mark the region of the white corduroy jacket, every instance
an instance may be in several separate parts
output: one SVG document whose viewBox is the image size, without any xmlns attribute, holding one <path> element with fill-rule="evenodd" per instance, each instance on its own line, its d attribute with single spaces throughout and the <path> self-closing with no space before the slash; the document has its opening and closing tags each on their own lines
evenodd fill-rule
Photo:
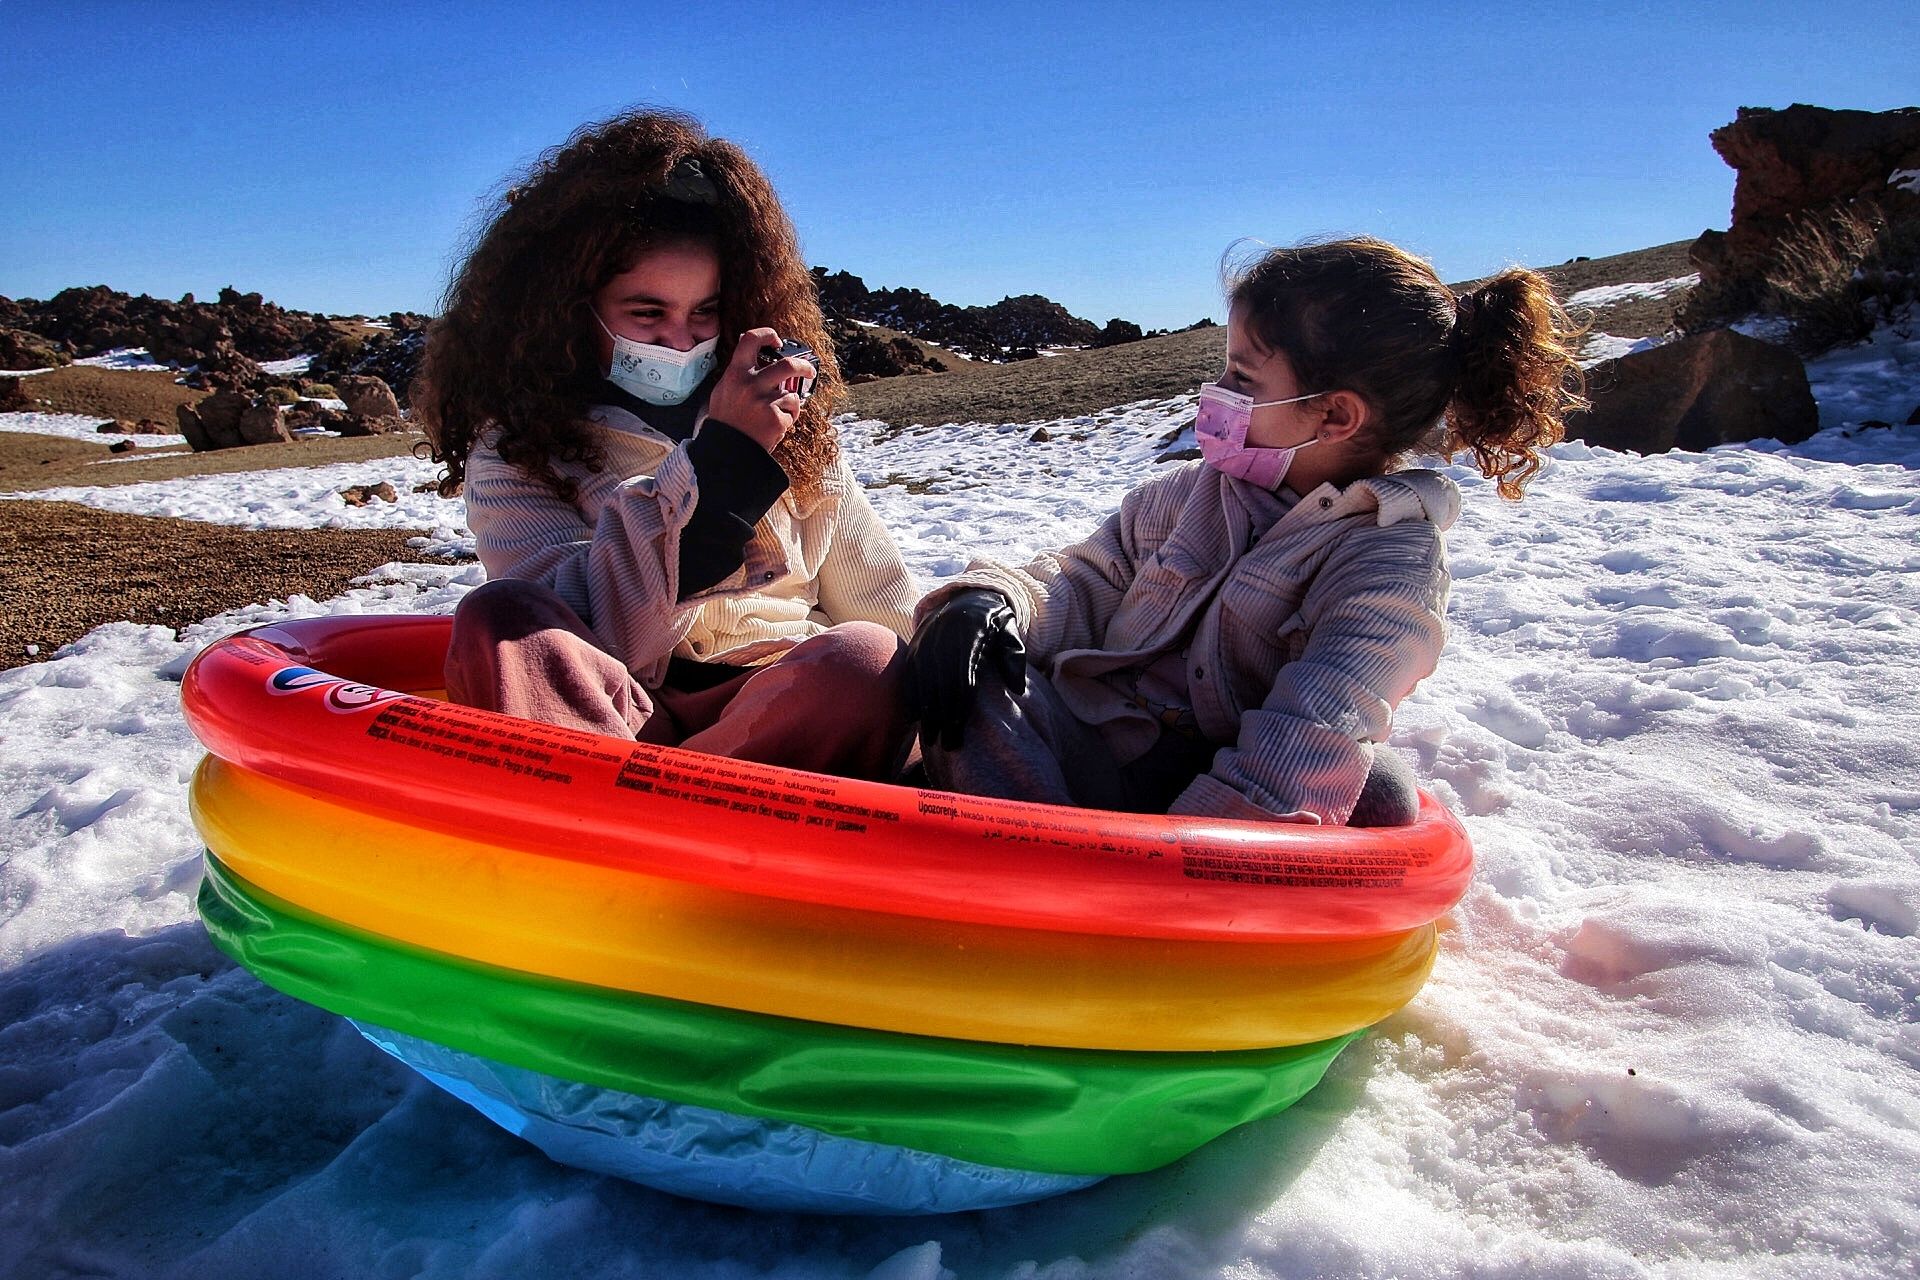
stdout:
<svg viewBox="0 0 1920 1280">
<path fill-rule="evenodd" d="M 1143 485 L 1087 540 L 1014 569 L 980 561 L 920 602 L 921 618 L 959 589 L 990 586 L 1011 598 L 1031 663 L 1049 676 L 1071 710 L 1091 726 L 1150 717 L 1100 677 L 1181 651 L 1200 733 L 1218 747 L 1212 765 L 1178 797 L 1171 812 L 1263 820 L 1344 823 L 1350 815 L 1397 704 L 1434 668 L 1444 643 L 1444 614 L 1450 586 L 1442 533 L 1459 514 L 1459 489 L 1437 471 L 1408 470 L 1309 493 L 1257 537 L 1246 484 L 1196 461 Z"/>
<path fill-rule="evenodd" d="M 756 524 L 740 571 L 682 602 L 678 582 L 679 538 L 699 500 L 696 472 L 685 449 L 621 408 L 597 405 L 588 415 L 604 457 L 603 471 L 562 461 L 554 469 L 578 483 L 577 497 L 571 503 L 500 457 L 484 434 L 469 456 L 465 486 L 467 517 L 488 575 L 537 581 L 553 589 L 591 627 L 601 644 L 650 689 L 662 683 L 670 656 L 740 666 L 760 665 L 834 624 L 865 619 L 906 635 L 917 590 L 903 559 L 842 459 L 823 480 L 820 494 L 802 501 L 788 490 Z"/>
</svg>

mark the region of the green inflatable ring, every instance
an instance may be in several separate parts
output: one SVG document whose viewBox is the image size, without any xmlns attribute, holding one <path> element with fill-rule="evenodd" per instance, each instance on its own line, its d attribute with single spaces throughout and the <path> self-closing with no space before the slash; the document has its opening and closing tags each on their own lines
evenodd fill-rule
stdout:
<svg viewBox="0 0 1920 1280">
<path fill-rule="evenodd" d="M 504 1063 L 598 1086 L 812 1127 L 823 1132 L 1015 1169 L 1072 1175 L 1139 1172 L 1165 1165 L 1239 1125 L 1282 1111 L 1312 1088 L 1353 1035 L 1285 1048 L 1204 1053 L 1137 1052 L 1034 1048 L 903 1035 L 753 1014 L 541 978 L 409 947 L 313 917 L 241 880 L 209 853 L 199 899 L 201 918 L 217 946 L 268 984 L 307 1003 Z"/>
</svg>

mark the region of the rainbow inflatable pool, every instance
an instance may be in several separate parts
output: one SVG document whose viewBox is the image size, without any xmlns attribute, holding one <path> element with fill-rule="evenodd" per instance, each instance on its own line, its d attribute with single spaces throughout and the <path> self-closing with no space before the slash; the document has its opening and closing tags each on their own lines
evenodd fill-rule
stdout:
<svg viewBox="0 0 1920 1280">
<path fill-rule="evenodd" d="M 187 720 L 210 752 L 192 782 L 192 814 L 209 850 L 200 911 L 216 944 L 272 986 L 350 1018 L 374 1043 L 557 1159 L 698 1197 L 754 1206 L 833 1212 L 942 1212 L 1017 1203 L 1168 1163 L 1235 1126 L 1286 1108 L 1315 1084 L 1344 1044 L 1413 997 L 1433 961 L 1436 919 L 1464 892 L 1472 857 L 1461 826 L 1430 797 L 1411 828 L 1356 830 L 1078 811 L 847 780 L 585 734 L 448 704 L 437 697 L 450 618 L 341 616 L 265 627 L 220 641 L 196 658 L 183 683 Z"/>
</svg>

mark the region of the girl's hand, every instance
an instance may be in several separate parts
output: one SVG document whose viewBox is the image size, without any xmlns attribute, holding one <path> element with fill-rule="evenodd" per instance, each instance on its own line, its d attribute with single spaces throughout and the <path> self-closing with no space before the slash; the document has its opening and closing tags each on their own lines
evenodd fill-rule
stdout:
<svg viewBox="0 0 1920 1280">
<path fill-rule="evenodd" d="M 707 414 L 746 434 L 771 453 L 795 424 L 803 403 L 798 393 L 784 385 L 816 374 L 814 367 L 799 357 L 788 357 L 756 369 L 764 349 L 778 347 L 782 339 L 772 327 L 760 327 L 741 334 L 732 357 L 708 398 Z"/>
<path fill-rule="evenodd" d="M 908 648 L 909 701 L 913 717 L 918 720 L 923 743 L 934 742 L 948 750 L 958 749 L 978 695 L 982 671 L 987 664 L 1016 696 L 1026 692 L 1025 648 L 1014 623 L 1013 607 L 1005 595 L 989 588 L 959 591 L 928 616 L 915 631 Z"/>
</svg>

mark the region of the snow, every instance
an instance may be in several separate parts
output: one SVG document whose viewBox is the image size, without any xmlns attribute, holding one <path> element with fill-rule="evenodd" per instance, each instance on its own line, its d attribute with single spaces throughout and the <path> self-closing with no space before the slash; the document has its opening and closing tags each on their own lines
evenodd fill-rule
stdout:
<svg viewBox="0 0 1920 1280">
<path fill-rule="evenodd" d="M 76 359 L 73 364 L 113 369 L 144 371 L 168 371 L 170 366 L 154 362 L 146 348 L 130 347 L 110 350 L 93 356 Z"/>
<path fill-rule="evenodd" d="M 1466 509 L 1448 540 L 1455 582 L 1446 655 L 1397 716 L 1394 743 L 1467 824 L 1480 859 L 1475 885 L 1450 918 L 1431 983 L 1289 1113 L 1233 1133 L 1172 1167 L 1023 1208 L 921 1220 L 819 1219 L 707 1207 L 559 1166 L 397 1066 L 338 1019 L 275 994 L 214 952 L 192 914 L 200 848 L 185 811 L 185 783 L 200 753 L 178 715 L 178 680 L 190 655 L 221 634 L 271 619 L 339 612 L 448 611 L 482 575 L 474 564 L 386 565 L 344 596 L 239 609 L 184 630 L 112 623 L 41 661 L 0 674 L 0 1062 L 0 1239 L 17 1275 L 201 1276 L 356 1276 L 620 1276 L 1059 1280 L 1332 1276 L 1769 1277 L 1910 1275 L 1920 1224 L 1920 744 L 1920 427 L 1897 426 L 1920 399 L 1920 342 L 1891 331 L 1809 365 L 1826 430 L 1799 447 L 1767 443 L 1647 457 L 1563 444 L 1521 505 L 1457 466 Z M 840 425 L 851 462 L 918 572 L 938 579 L 976 553 L 1011 559 L 1084 533 L 1181 438 L 1192 396 L 1038 424 Z M 428 464 L 395 461 L 69 492 L 67 498 L 253 527 L 375 523 L 433 531 L 447 549 L 470 545 L 455 505 L 410 492 Z M 385 478 L 402 502 L 338 509 L 328 495 Z"/>
<path fill-rule="evenodd" d="M 1567 308 L 1598 308 L 1618 305 L 1626 302 L 1659 299 L 1692 287 L 1699 283 L 1699 274 L 1693 273 L 1656 282 L 1639 282 L 1595 287 L 1576 292 L 1563 300 Z"/>
<path fill-rule="evenodd" d="M 1623 356 L 1652 349 L 1662 344 L 1666 339 L 1655 337 L 1627 338 L 1601 332 L 1594 332 L 1586 335 L 1582 341 L 1578 359 L 1583 368 Z"/>
<path fill-rule="evenodd" d="M 185 436 L 180 434 L 134 434 L 98 431 L 99 426 L 112 420 L 96 416 L 39 412 L 0 412 L 0 431 L 50 435 L 96 443 L 104 447 L 125 440 L 131 440 L 137 447 L 151 447 L 186 444 Z"/>
<path fill-rule="evenodd" d="M 472 534 L 465 529 L 463 504 L 419 489 L 438 480 L 440 466 L 411 456 L 303 468 L 286 468 L 109 486 L 71 486 L 0 495 L 0 499 L 69 501 L 122 513 L 167 516 L 245 528 L 416 529 L 426 532 L 428 553 L 442 556 L 473 555 Z M 341 496 L 342 491 L 357 485 L 375 486 L 382 482 L 392 484 L 397 501 L 372 500 L 363 506 L 349 506 Z"/>
</svg>

